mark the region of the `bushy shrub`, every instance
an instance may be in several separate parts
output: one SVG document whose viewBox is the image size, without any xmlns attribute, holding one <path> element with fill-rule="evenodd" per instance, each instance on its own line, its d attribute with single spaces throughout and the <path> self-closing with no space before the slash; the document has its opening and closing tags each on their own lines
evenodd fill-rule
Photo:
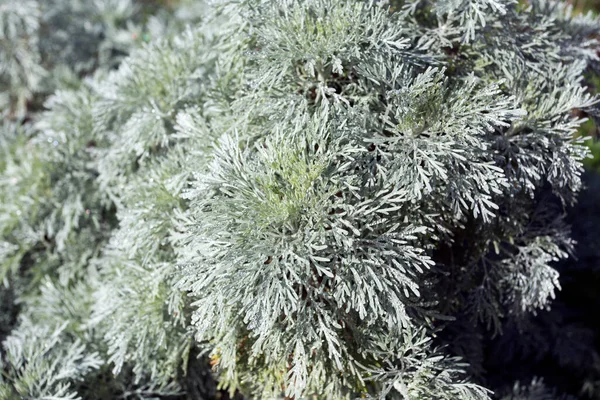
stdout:
<svg viewBox="0 0 600 400">
<path fill-rule="evenodd" d="M 257 399 L 490 399 L 546 399 L 560 394 L 540 378 L 507 382 L 485 375 L 483 342 L 497 339 L 511 325 L 525 333 L 530 315 L 550 307 L 561 283 L 554 262 L 566 258 L 574 246 L 563 214 L 581 189 L 582 162 L 589 150 L 573 135 L 586 113 L 595 116 L 596 98 L 586 89 L 585 74 L 598 66 L 599 21 L 591 16 L 574 15 L 569 5 L 550 1 L 462 0 L 358 1 L 336 0 L 246 0 L 174 5 L 152 17 L 134 12 L 135 3 L 95 1 L 99 17 L 82 11 L 90 2 L 26 2 L 32 13 L 9 0 L 0 7 L 2 46 L 11 47 L 1 57 L 5 121 L 0 139 L 0 247 L 4 329 L 0 398 L 200 398 L 217 395 L 208 365 L 222 389 Z M 50 77 L 64 63 L 70 74 L 69 83 Z M 45 24 L 57 24 L 65 30 L 37 38 Z M 46 98 L 44 112 L 28 103 Z M 25 53 L 31 69 L 19 61 Z"/>
</svg>

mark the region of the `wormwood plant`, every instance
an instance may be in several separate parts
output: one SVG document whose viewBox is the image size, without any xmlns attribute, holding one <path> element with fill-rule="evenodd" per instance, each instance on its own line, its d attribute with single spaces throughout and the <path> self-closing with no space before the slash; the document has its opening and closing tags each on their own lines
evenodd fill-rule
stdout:
<svg viewBox="0 0 600 400">
<path fill-rule="evenodd" d="M 535 0 L 522 4 L 506 0 L 368 1 L 326 0 L 221 0 L 193 7 L 201 21 L 188 17 L 190 8 L 185 5 L 148 24 L 154 34 L 147 44 L 129 46 L 130 55 L 99 62 L 95 74 L 54 92 L 45 103 L 46 110 L 4 123 L 0 143 L 0 264 L 5 284 L 1 292 L 5 321 L 0 398 L 214 398 L 217 393 L 207 368 L 231 395 L 260 399 L 547 399 L 562 395 L 542 378 L 510 383 L 484 373 L 483 341 L 501 335 L 508 323 L 526 333 L 528 316 L 549 307 L 561 283 L 553 262 L 566 258 L 573 247 L 563 209 L 576 201 L 586 147 L 573 134 L 586 115 L 596 116 L 596 98 L 586 90 L 585 74 L 598 67 L 598 19 L 574 14 L 565 3 Z M 7 89 L 5 114 L 15 119 L 42 79 L 7 52 L 0 59 Z M 4 20 L 23 18 L 9 0 L 0 10 Z M 26 29 L 23 52 L 38 58 Z M 18 44 L 9 28 L 1 43 Z"/>
</svg>

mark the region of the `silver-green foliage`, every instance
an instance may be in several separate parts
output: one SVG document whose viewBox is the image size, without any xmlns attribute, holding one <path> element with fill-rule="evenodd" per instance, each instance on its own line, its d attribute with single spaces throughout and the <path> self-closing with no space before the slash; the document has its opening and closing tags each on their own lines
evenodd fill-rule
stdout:
<svg viewBox="0 0 600 400">
<path fill-rule="evenodd" d="M 580 162 L 587 152 L 572 136 L 580 121 L 568 112 L 592 107 L 595 101 L 580 85 L 583 68 L 598 57 L 585 49 L 596 45 L 588 40 L 577 43 L 577 34 L 589 35 L 551 14 L 560 6 L 539 3 L 519 12 L 511 3 L 465 2 L 461 4 L 440 2 L 404 4 L 398 13 L 390 13 L 385 4 L 331 1 L 252 2 L 245 15 L 255 37 L 245 68 L 249 83 L 232 104 L 235 118 L 216 146 L 207 170 L 197 174 L 189 193 L 188 217 L 180 227 L 182 277 L 178 286 L 194 295 L 196 340 L 213 342 L 213 356 L 231 384 L 265 381 L 254 388 L 265 398 L 273 397 L 283 385 L 287 396 L 299 398 L 311 393 L 326 393 L 331 397 L 352 397 L 357 386 L 375 393 L 390 384 L 388 374 L 366 382 L 360 367 L 377 359 L 371 355 L 390 336 L 397 336 L 410 327 L 429 324 L 436 299 L 436 273 L 426 271 L 433 266 L 443 271 L 445 260 L 430 252 L 469 223 L 484 233 L 467 244 L 472 257 L 462 261 L 463 280 L 478 276 L 487 288 L 478 301 L 493 305 L 495 316 L 545 307 L 558 285 L 557 273 L 549 263 L 565 255 L 569 245 L 559 225 L 543 219 L 544 229 L 530 227 L 533 217 L 509 215 L 531 202 L 540 186 L 547 181 L 566 203 L 579 188 Z M 544 35 L 526 34 L 524 27 L 531 23 L 546 24 Z M 484 398 L 486 393 L 467 385 L 460 397 Z M 472 302 L 474 318 L 486 319 L 486 308 Z M 507 35 L 518 40 L 501 45 L 493 41 Z M 465 290 L 471 298 L 480 291 L 477 284 Z M 435 396 L 452 398 L 458 394 L 437 390 Z M 448 54 L 447 42 L 459 48 L 459 54 Z M 565 39 L 567 29 L 573 35 L 561 46 L 557 38 Z M 543 54 L 527 57 L 531 46 Z M 578 54 L 578 63 L 563 63 Z M 587 26 L 599 26 L 588 17 Z"/>
<path fill-rule="evenodd" d="M 582 121 L 572 110 L 590 111 L 598 101 L 584 88 L 583 73 L 598 62 L 596 38 L 600 22 L 590 16 L 573 16 L 568 5 L 536 0 L 524 7 L 511 1 L 466 0 L 462 1 L 224 0 L 196 6 L 204 20 L 172 36 L 168 23 L 154 29 L 161 37 L 136 49 L 113 70 L 102 69 L 86 81 L 55 93 L 30 127 L 5 124 L 1 139 L 0 199 L 0 267 L 7 284 L 26 271 L 33 285 L 19 295 L 26 302 L 21 323 L 6 342 L 5 362 L 10 372 L 1 390 L 16 390 L 21 396 L 41 396 L 21 372 L 19 343 L 67 323 L 73 346 L 38 355 L 71 373 L 63 383 L 60 370 L 40 370 L 48 389 L 69 399 L 70 385 L 90 368 L 109 369 L 123 397 L 148 397 L 186 392 L 192 354 L 207 353 L 223 387 L 257 398 L 306 398 L 489 399 L 490 391 L 467 380 L 465 363 L 433 344 L 438 330 L 457 314 L 498 333 L 503 317 L 517 317 L 549 306 L 560 284 L 551 262 L 566 257 L 572 245 L 560 214 L 539 193 L 547 185 L 561 204 L 573 203 L 580 188 L 581 161 L 588 152 L 572 134 Z M 67 298 L 76 290 L 83 299 L 78 313 L 70 314 L 39 302 L 52 294 L 38 285 L 56 288 Z M 9 74 L 9 89 L 33 85 Z M 528 388 L 515 387 L 515 396 L 538 389 Z M 79 362 L 92 355 L 100 362 Z"/>
</svg>

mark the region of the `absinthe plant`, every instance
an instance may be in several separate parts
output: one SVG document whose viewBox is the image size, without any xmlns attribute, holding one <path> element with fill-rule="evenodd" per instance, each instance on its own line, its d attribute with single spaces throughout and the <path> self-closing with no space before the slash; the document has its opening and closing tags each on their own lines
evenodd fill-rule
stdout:
<svg viewBox="0 0 600 400">
<path fill-rule="evenodd" d="M 499 333 L 504 319 L 517 319 L 549 305 L 560 283 L 551 263 L 566 256 L 572 245 L 559 208 L 552 208 L 540 193 L 548 187 L 564 205 L 573 202 L 581 185 L 579 175 L 586 150 L 572 135 L 581 121 L 572 110 L 592 111 L 596 101 L 584 88 L 584 71 L 595 66 L 599 22 L 588 16 L 573 17 L 568 5 L 538 0 L 523 6 L 507 1 L 437 1 L 381 2 L 328 0 L 220 1 L 207 8 L 204 22 L 170 39 L 157 40 L 133 52 L 115 71 L 102 72 L 77 89 L 55 93 L 33 127 L 38 140 L 61 138 L 57 156 L 71 169 L 49 194 L 40 166 L 26 175 L 31 184 L 6 191 L 8 227 L 1 232 L 0 260 L 15 274 L 28 262 L 26 251 L 15 259 L 23 243 L 38 243 L 19 228 L 10 207 L 23 198 L 34 216 L 38 202 L 49 209 L 44 214 L 59 256 L 46 258 L 27 271 L 48 276 L 27 279 L 44 289 L 24 291 L 20 323 L 6 341 L 1 396 L 91 396 L 104 375 L 111 376 L 123 397 L 200 396 L 197 354 L 206 352 L 223 387 L 256 398 L 309 398 L 488 399 L 492 392 L 467 380 L 467 372 L 477 373 L 476 358 L 444 333 L 460 326 L 462 336 Z M 62 343 L 51 352 L 37 354 L 24 344 L 43 339 Z M 4 183 L 21 180 L 17 161 L 0 165 Z M 553 393 L 537 381 L 514 386 L 514 393 Z M 67 201 L 71 208 L 43 204 L 44 196 Z M 44 368 L 43 359 L 55 359 L 54 369 Z M 24 157 L 22 165 L 37 166 Z"/>
<path fill-rule="evenodd" d="M 46 2 L 28 1 L 21 4 L 8 0 L 0 4 L 2 54 L 0 60 L 1 111 L 4 118 L 0 139 L 0 274 L 3 282 L 0 292 L 2 302 L 0 338 L 3 342 L 0 382 L 0 398 L 104 398 L 167 395 L 180 392 L 172 381 L 153 376 L 153 371 L 141 362 L 136 369 L 128 363 L 125 373 L 118 376 L 110 374 L 115 351 L 109 352 L 110 342 L 102 340 L 111 333 L 98 328 L 93 311 L 94 298 L 101 298 L 102 291 L 94 292 L 98 274 L 96 263 L 101 253 L 110 264 L 110 251 L 104 251 L 116 222 L 111 194 L 100 187 L 98 177 L 101 150 L 108 145 L 107 127 L 98 130 L 96 104 L 100 99 L 94 87 L 131 49 L 140 45 L 134 40 L 144 32 L 168 37 L 183 24 L 173 17 L 167 25 L 162 18 L 173 10 L 160 10 L 162 14 L 145 18 L 155 7 L 147 3 L 100 1 L 57 0 Z M 47 95 L 57 87 L 61 88 L 45 102 L 46 113 L 39 110 Z M 66 46 L 61 44 L 68 36 L 77 37 Z M 82 78 L 93 70 L 97 78 Z M 197 14 L 188 13 L 190 22 Z M 124 315 L 113 326 L 126 319 Z"/>
<path fill-rule="evenodd" d="M 359 372 L 384 347 L 389 354 L 400 353 L 396 344 L 383 339 L 414 327 L 428 326 L 434 312 L 482 320 L 495 329 L 499 316 L 531 311 L 548 303 L 559 281 L 549 262 L 563 256 L 570 245 L 558 215 L 546 212 L 534 195 L 546 181 L 566 203 L 579 186 L 578 163 L 586 151 L 570 138 L 579 121 L 564 112 L 573 108 L 592 107 L 593 101 L 577 84 L 586 65 L 580 60 L 568 67 L 550 59 L 554 53 L 569 58 L 586 52 L 568 40 L 562 47 L 527 34 L 524 25 L 547 24 L 558 5 L 538 4 L 518 14 L 511 5 L 491 6 L 487 16 L 499 27 L 482 29 L 476 38 L 464 30 L 467 13 L 459 5 L 457 21 L 451 13 L 438 26 L 424 3 L 391 15 L 384 9 L 359 3 L 305 3 L 265 4 L 257 10 L 255 48 L 249 59 L 250 86 L 232 107 L 241 118 L 218 147 L 209 176 L 198 178 L 197 189 L 189 193 L 191 214 L 197 214 L 183 230 L 197 229 L 186 244 L 184 288 L 196 294 L 198 338 L 216 341 L 214 356 L 229 378 L 248 374 L 239 381 L 255 382 L 256 373 L 266 367 L 279 371 L 279 377 L 272 375 L 261 390 L 279 391 L 282 383 L 289 397 L 322 392 L 325 381 L 332 397 L 348 395 L 353 378 L 386 392 L 387 385 Z M 420 389 L 405 388 L 406 372 L 396 366 L 395 374 L 367 374 L 390 380 L 398 396 L 427 397 Z M 593 22 L 580 20 L 567 27 L 559 17 L 553 29 L 563 38 L 576 30 L 585 36 L 593 32 Z M 450 384 L 431 397 L 458 396 Z M 499 46 L 496 37 L 515 37 L 514 42 Z M 478 236 L 458 242 L 465 231 Z M 239 334 L 232 333 L 232 320 L 238 320 Z M 439 41 L 432 40 L 442 29 L 447 32 Z M 471 396 L 483 396 L 473 388 Z"/>
<path fill-rule="evenodd" d="M 582 72 L 597 57 L 588 51 L 596 42 L 584 40 L 598 25 L 587 18 L 568 22 L 559 15 L 561 4 L 537 3 L 522 11 L 510 3 L 416 3 L 392 6 L 360 2 L 257 2 L 244 13 L 253 33 L 245 69 L 249 81 L 232 104 L 236 120 L 217 144 L 208 172 L 197 174 L 188 193 L 189 207 L 177 234 L 184 266 L 178 286 L 194 295 L 192 322 L 197 340 L 211 343 L 213 359 L 224 379 L 263 398 L 274 398 L 283 390 L 290 399 L 316 394 L 329 398 L 363 396 L 409 398 L 486 398 L 485 389 L 462 382 L 459 368 L 438 354 L 425 338 L 434 333 L 445 315 L 480 322 L 499 330 L 500 318 L 546 307 L 558 286 L 558 276 L 549 263 L 565 256 L 570 244 L 559 213 L 547 212 L 535 195 L 547 183 L 561 200 L 569 203 L 579 187 L 580 161 L 587 153 L 571 136 L 581 121 L 569 114 L 570 109 L 593 107 L 594 99 L 580 86 Z M 533 34 L 537 28 L 562 39 L 562 44 Z"/>
</svg>

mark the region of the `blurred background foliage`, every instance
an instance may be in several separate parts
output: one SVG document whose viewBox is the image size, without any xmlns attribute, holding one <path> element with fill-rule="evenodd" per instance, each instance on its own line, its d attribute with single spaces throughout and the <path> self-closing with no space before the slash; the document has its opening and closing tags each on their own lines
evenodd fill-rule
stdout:
<svg viewBox="0 0 600 400">
<path fill-rule="evenodd" d="M 587 144 L 590 148 L 594 159 L 588 159 L 585 163 L 587 168 L 598 171 L 600 172 L 600 159 L 599 116 L 587 116 L 589 117 L 588 121 L 581 126 L 580 131 L 581 135 L 589 137 Z M 600 0 L 571 0 L 567 2 L 573 5 L 574 13 L 586 13 L 590 12 L 595 15 L 600 14 Z M 587 79 L 590 90 L 596 93 L 600 92 L 600 71 L 589 71 Z"/>
</svg>

